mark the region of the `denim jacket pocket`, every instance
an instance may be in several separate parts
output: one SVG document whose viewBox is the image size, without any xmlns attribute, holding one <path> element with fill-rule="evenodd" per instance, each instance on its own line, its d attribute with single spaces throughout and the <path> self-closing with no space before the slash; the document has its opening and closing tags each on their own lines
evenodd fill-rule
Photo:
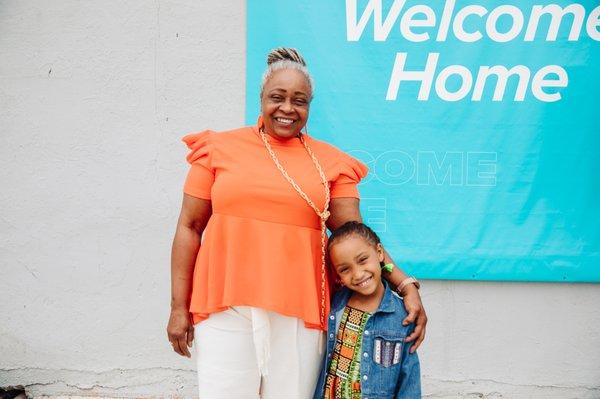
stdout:
<svg viewBox="0 0 600 399">
<path fill-rule="evenodd" d="M 388 367 L 399 364 L 401 360 L 402 348 L 404 341 L 404 337 L 379 334 L 374 337 L 372 354 L 374 363 L 383 367 Z"/>
<path fill-rule="evenodd" d="M 376 338 L 373 342 L 373 361 L 377 364 L 383 367 L 389 367 L 394 365 L 400 363 L 400 359 L 402 351 L 403 340 L 388 340 L 384 338 Z"/>
<path fill-rule="evenodd" d="M 372 394 L 382 395 L 384 397 L 388 397 L 384 395 L 391 395 L 395 392 L 397 383 L 398 383 L 401 369 L 402 352 L 405 336 L 394 332 L 378 331 L 373 334 L 372 359 L 373 363 L 371 384 Z"/>
</svg>

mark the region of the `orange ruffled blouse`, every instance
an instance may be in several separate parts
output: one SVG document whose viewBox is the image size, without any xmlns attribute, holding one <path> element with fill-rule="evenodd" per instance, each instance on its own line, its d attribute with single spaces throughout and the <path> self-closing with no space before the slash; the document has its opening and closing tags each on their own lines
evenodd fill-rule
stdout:
<svg viewBox="0 0 600 399">
<path fill-rule="evenodd" d="M 321 283 L 321 236 L 319 219 L 315 212 L 284 178 L 273 162 L 263 143 L 255 126 L 219 133 L 208 131 L 185 136 L 183 140 L 191 150 L 187 158 L 191 166 L 184 185 L 184 192 L 194 197 L 211 200 L 212 214 L 205 229 L 195 265 L 190 308 L 195 324 L 207 318 L 212 313 L 222 311 L 231 306 L 254 306 L 301 319 L 308 328 L 327 329 L 320 323 Z M 329 144 L 307 137 L 307 143 L 317 158 L 330 185 L 331 198 L 348 197 L 359 198 L 357 184 L 368 172 L 367 166 Z M 317 170 L 299 138 L 280 140 L 267 135 L 268 140 L 284 168 L 320 210 L 324 207 L 325 193 Z M 329 310 L 329 291 L 326 291 L 326 315 Z"/>
</svg>

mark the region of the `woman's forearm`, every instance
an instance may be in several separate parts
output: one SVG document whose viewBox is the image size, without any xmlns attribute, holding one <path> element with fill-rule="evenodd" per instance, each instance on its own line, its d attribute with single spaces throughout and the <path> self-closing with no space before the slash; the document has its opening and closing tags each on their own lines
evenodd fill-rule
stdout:
<svg viewBox="0 0 600 399">
<path fill-rule="evenodd" d="M 171 309 L 189 309 L 189 302 L 191 294 L 193 274 L 196 258 L 200 246 L 201 236 L 194 228 L 180 223 L 177 227 L 176 233 L 173 242 L 171 256 Z"/>
<path fill-rule="evenodd" d="M 382 277 L 385 278 L 396 292 L 400 286 L 409 276 L 397 265 L 395 263 L 387 251 L 386 252 L 384 248 L 384 263 L 392 263 L 396 266 L 392 270 L 392 272 L 382 271 Z M 399 294 L 404 297 L 415 294 L 419 299 L 420 303 L 420 296 L 418 292 L 418 285 L 410 283 L 409 284 L 405 284 L 401 291 L 402 292 L 398 291 Z"/>
<path fill-rule="evenodd" d="M 406 273 L 397 265 L 395 263 L 387 251 L 384 250 L 384 263 L 392 263 L 397 266 L 393 268 L 391 272 L 383 271 L 382 275 L 389 283 L 395 289 L 408 277 Z"/>
<path fill-rule="evenodd" d="M 196 259 L 200 246 L 202 234 L 207 224 L 212 213 L 211 200 L 197 198 L 184 194 L 183 198 L 182 209 L 179 218 L 173 243 L 171 257 L 171 309 L 185 310 L 189 310 L 194 270 Z"/>
</svg>

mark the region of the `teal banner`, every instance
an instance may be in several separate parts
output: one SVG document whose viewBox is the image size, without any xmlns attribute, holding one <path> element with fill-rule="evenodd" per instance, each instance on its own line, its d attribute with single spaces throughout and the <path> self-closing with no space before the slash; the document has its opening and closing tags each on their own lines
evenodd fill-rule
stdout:
<svg viewBox="0 0 600 399">
<path fill-rule="evenodd" d="M 247 5 L 247 124 L 254 124 L 260 111 L 259 90 L 268 52 L 274 47 L 295 47 L 303 54 L 315 81 L 315 96 L 310 109 L 308 134 L 337 146 L 370 166 L 369 177 L 360 185 L 362 214 L 366 222 L 380 234 L 386 248 L 402 268 L 420 278 L 437 279 L 600 282 L 600 100 L 600 4 L 595 1 L 538 3 L 531 1 L 410 1 L 356 0 L 318 1 L 248 0 Z"/>
</svg>

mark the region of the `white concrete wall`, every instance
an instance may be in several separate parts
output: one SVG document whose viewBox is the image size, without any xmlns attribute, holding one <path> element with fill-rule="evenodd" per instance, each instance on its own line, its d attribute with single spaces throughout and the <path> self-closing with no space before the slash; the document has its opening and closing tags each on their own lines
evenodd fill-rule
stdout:
<svg viewBox="0 0 600 399">
<path fill-rule="evenodd" d="M 245 64 L 245 3 L 241 1 L 58 1 L 54 2 L 6 0 L 0 3 L 0 163 L 2 190 L 0 196 L 0 386 L 23 384 L 33 395 L 170 396 L 195 397 L 194 361 L 178 357 L 171 350 L 164 333 L 169 309 L 169 267 L 170 245 L 180 204 L 186 166 L 181 136 L 191 131 L 237 127 L 243 123 Z M 430 317 L 427 340 L 421 350 L 424 394 L 431 398 L 600 398 L 600 285 L 481 283 L 425 281 L 422 292 Z"/>
</svg>

